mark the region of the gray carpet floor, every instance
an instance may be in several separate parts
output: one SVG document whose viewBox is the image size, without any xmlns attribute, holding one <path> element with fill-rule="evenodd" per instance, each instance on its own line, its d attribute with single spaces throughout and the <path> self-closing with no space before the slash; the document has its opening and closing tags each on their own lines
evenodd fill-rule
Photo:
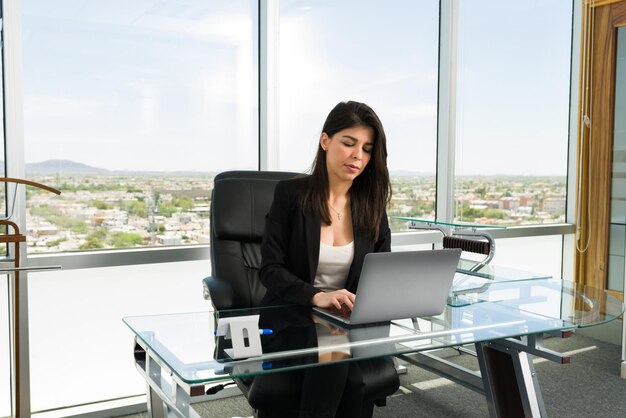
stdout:
<svg viewBox="0 0 626 418">
<path fill-rule="evenodd" d="M 545 342 L 546 347 L 571 355 L 571 363 L 562 365 L 535 358 L 535 367 L 543 395 L 548 417 L 578 418 L 590 417 L 597 418 L 626 416 L 626 381 L 620 378 L 621 347 L 575 334 L 568 339 L 548 338 Z M 386 407 L 375 408 L 374 417 L 463 417 L 468 418 L 489 416 L 484 396 L 415 366 L 408 366 L 408 372 L 400 376 L 401 386 L 399 391 L 388 399 Z M 254 414 L 242 395 L 193 405 L 194 409 L 203 417 L 219 418 L 250 417 Z M 468 354 L 459 354 L 447 359 L 477 370 L 478 366 L 476 359 Z M 146 413 L 126 416 L 130 418 L 146 418 Z"/>
</svg>

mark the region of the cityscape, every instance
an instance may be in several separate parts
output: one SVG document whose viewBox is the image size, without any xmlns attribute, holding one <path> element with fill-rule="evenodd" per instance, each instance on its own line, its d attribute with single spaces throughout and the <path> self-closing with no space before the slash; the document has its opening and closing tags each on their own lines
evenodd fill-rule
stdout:
<svg viewBox="0 0 626 418">
<path fill-rule="evenodd" d="M 151 246 L 166 246 L 210 243 L 210 223 L 209 212 L 214 173 L 152 173 L 108 172 L 104 170 L 89 170 L 82 166 L 73 173 L 66 172 L 67 166 L 59 175 L 40 169 L 27 170 L 28 179 L 57 188 L 63 193 L 57 195 L 30 187 L 26 187 L 27 215 L 26 213 L 28 253 L 59 252 Z M 488 225 L 519 225 L 561 223 L 565 221 L 566 177 L 548 176 L 467 176 L 456 180 L 455 205 L 455 221 Z M 435 175 L 402 173 L 395 175 L 391 173 L 393 194 L 388 211 L 392 231 L 408 230 L 408 223 L 393 217 L 413 217 L 426 220 L 435 219 Z"/>
</svg>

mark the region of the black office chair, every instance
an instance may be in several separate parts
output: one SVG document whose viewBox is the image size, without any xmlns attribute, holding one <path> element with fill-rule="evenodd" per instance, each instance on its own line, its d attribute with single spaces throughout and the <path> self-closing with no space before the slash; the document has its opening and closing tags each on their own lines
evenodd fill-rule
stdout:
<svg viewBox="0 0 626 418">
<path fill-rule="evenodd" d="M 266 215 L 270 208 L 276 183 L 281 180 L 294 177 L 299 174 L 284 172 L 240 171 L 223 172 L 215 177 L 211 205 L 211 248 L 212 276 L 203 279 L 204 297 L 210 300 L 216 310 L 258 307 L 266 291 L 258 278 L 261 259 L 260 250 Z M 254 378 L 235 379 L 235 382 L 259 416 L 287 416 L 298 409 L 300 393 L 298 387 L 281 381 L 280 374 L 264 376 L 263 396 L 257 396 Z M 369 403 L 362 408 L 371 416 L 374 404 L 381 406 L 385 405 L 387 397 L 398 389 L 398 377 L 392 362 L 380 360 L 369 362 L 363 372 L 366 386 L 365 397 Z M 281 405 L 281 411 L 267 411 L 267 408 Z M 272 393 L 268 395 L 268 385 Z"/>
</svg>

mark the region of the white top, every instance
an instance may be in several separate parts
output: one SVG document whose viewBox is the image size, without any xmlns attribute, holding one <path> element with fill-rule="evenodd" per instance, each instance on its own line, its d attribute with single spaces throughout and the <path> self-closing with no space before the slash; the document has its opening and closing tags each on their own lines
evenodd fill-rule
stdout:
<svg viewBox="0 0 626 418">
<path fill-rule="evenodd" d="M 345 288 L 347 278 L 354 255 L 354 241 L 342 246 L 333 246 L 320 242 L 320 249 L 318 266 L 314 282 L 314 286 L 319 289 L 325 291 L 331 291 Z"/>
</svg>

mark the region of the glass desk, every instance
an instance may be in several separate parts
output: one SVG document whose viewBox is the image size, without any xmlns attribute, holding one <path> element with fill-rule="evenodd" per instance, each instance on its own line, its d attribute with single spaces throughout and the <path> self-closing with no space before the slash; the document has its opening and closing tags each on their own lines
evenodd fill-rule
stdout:
<svg viewBox="0 0 626 418">
<path fill-rule="evenodd" d="M 458 273 L 465 273 L 486 278 L 491 280 L 502 281 L 524 280 L 535 279 L 542 279 L 551 278 L 552 276 L 548 274 L 538 272 L 534 272 L 518 269 L 490 264 L 485 265 L 476 270 L 473 269 L 480 263 L 472 260 L 460 259 L 457 269 Z"/>
<path fill-rule="evenodd" d="M 137 369 L 148 382 L 148 403 L 150 416 L 197 416 L 189 404 L 193 397 L 205 394 L 206 388 L 220 381 L 242 377 L 382 356 L 395 356 L 423 366 L 485 394 L 491 416 L 510 416 L 517 412 L 526 416 L 546 416 L 542 397 L 529 354 L 564 363 L 570 359 L 542 346 L 544 333 L 566 334 L 576 328 L 590 326 L 613 320 L 623 313 L 623 303 L 611 295 L 589 289 L 579 289 L 573 283 L 550 279 L 495 281 L 476 276 L 457 275 L 446 309 L 441 315 L 424 318 L 411 318 L 346 329 L 312 314 L 308 307 L 285 306 L 255 309 L 127 317 L 123 320 L 135 335 L 135 358 Z M 214 335 L 216 318 L 252 315 L 259 314 L 259 327 L 272 329 L 274 334 L 261 336 L 263 354 L 252 358 L 234 360 L 224 353 L 230 341 Z M 474 344 L 479 361 L 480 373 L 460 368 L 436 357 L 432 350 Z M 341 336 L 328 341 L 320 336 L 329 331 Z"/>
<path fill-rule="evenodd" d="M 434 227 L 442 226 L 441 227 L 457 229 L 506 229 L 506 226 L 500 225 L 482 224 L 463 222 L 446 222 L 412 217 L 394 216 L 390 216 L 390 219 L 394 219 L 409 222 L 409 228 L 419 229 L 420 225 L 424 225 L 427 227 L 435 226 Z"/>
</svg>

